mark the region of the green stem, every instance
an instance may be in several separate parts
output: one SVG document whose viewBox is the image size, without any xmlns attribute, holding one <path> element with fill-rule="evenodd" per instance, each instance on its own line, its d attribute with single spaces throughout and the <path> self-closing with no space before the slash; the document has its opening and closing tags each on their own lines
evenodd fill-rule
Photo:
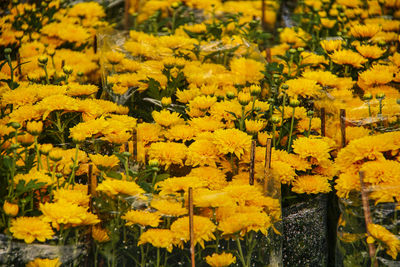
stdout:
<svg viewBox="0 0 400 267">
<path fill-rule="evenodd" d="M 292 117 L 291 120 L 291 124 L 289 134 L 289 138 L 287 147 L 287 151 L 289 152 L 291 147 L 292 136 L 294 123 L 295 113 L 295 107 L 293 107 Z"/>
<path fill-rule="evenodd" d="M 276 139 L 275 135 L 276 131 L 276 125 L 277 124 L 273 123 L 273 127 L 272 136 L 273 147 L 276 148 Z"/>
<path fill-rule="evenodd" d="M 159 267 L 160 265 L 160 249 L 161 248 L 157 247 L 157 256 L 156 267 Z"/>
<path fill-rule="evenodd" d="M 246 262 L 244 258 L 242 249 L 240 241 L 239 236 L 237 236 L 236 241 L 238 249 L 239 257 L 240 260 L 243 266 L 243 267 L 247 267 Z"/>
<path fill-rule="evenodd" d="M 38 165 L 37 166 L 37 170 L 39 170 L 43 168 L 42 164 L 39 150 L 38 145 L 37 137 L 36 135 L 34 139 L 35 141 L 35 149 L 37 157 L 37 161 Z"/>
<path fill-rule="evenodd" d="M 76 144 L 75 158 L 74 158 L 72 170 L 71 174 L 69 179 L 67 189 L 72 183 L 74 186 L 75 182 L 75 174 L 77 166 L 78 159 L 79 145 L 80 144 Z"/>
<path fill-rule="evenodd" d="M 310 117 L 309 120 L 309 125 L 307 133 L 307 137 L 309 137 L 311 132 L 312 121 L 312 117 Z"/>
</svg>

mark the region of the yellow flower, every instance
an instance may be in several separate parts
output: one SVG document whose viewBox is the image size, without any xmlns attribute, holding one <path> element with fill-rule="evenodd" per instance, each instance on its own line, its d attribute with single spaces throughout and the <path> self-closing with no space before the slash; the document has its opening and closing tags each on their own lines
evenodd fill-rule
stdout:
<svg viewBox="0 0 400 267">
<path fill-rule="evenodd" d="M 26 265 L 26 267 L 57 267 L 61 266 L 62 263 L 60 262 L 58 258 L 52 259 L 47 259 L 37 258 L 32 261 L 28 262 Z"/>
<path fill-rule="evenodd" d="M 159 142 L 151 144 L 148 152 L 149 156 L 149 159 L 157 159 L 161 165 L 165 165 L 166 170 L 172 164 L 183 165 L 183 161 L 186 157 L 187 152 L 187 148 L 184 144 L 171 142 Z"/>
<path fill-rule="evenodd" d="M 293 186 L 292 191 L 299 194 L 306 193 L 306 194 L 310 194 L 327 193 L 331 191 L 331 187 L 328 181 L 328 179 L 329 178 L 318 175 L 302 175 L 304 176 L 299 176 L 292 184 Z"/>
<path fill-rule="evenodd" d="M 228 253 L 222 252 L 224 253 L 218 254 L 215 253 L 210 256 L 207 256 L 206 259 L 207 264 L 208 264 L 213 267 L 226 267 L 236 262 L 236 257 L 231 254 L 232 253 Z"/>
<path fill-rule="evenodd" d="M 119 158 L 114 155 L 109 156 L 105 155 L 104 156 L 100 154 L 90 154 L 89 157 L 93 163 L 94 164 L 100 169 L 109 169 L 115 166 L 118 166 L 119 162 Z"/>
<path fill-rule="evenodd" d="M 305 41 L 309 38 L 309 36 L 305 31 L 300 28 L 299 28 L 297 32 L 294 28 L 285 28 L 279 35 L 281 43 L 286 43 L 296 48 L 301 47 L 306 45 Z"/>
<path fill-rule="evenodd" d="M 321 47 L 325 50 L 326 53 L 330 53 L 337 50 L 340 50 L 343 42 L 342 40 L 324 40 L 320 42 Z"/>
<path fill-rule="evenodd" d="M 321 64 L 328 64 L 328 62 L 324 55 L 318 55 L 314 53 L 305 51 L 300 54 L 300 55 L 302 59 L 302 64 L 310 64 L 313 66 L 317 66 Z"/>
<path fill-rule="evenodd" d="M 91 230 L 91 232 L 92 238 L 96 241 L 100 243 L 108 242 L 110 239 L 108 232 L 108 231 L 102 228 L 97 226 L 93 226 Z"/>
<path fill-rule="evenodd" d="M 224 173 L 224 172 L 217 168 L 213 167 L 199 167 L 197 168 L 193 168 L 189 174 L 191 176 L 197 177 L 201 180 L 207 183 L 206 187 L 212 190 L 218 190 L 224 188 L 227 184 L 226 177 Z"/>
<path fill-rule="evenodd" d="M 215 240 L 215 237 L 213 233 L 216 229 L 215 224 L 209 219 L 205 217 L 195 215 L 193 218 L 194 245 L 199 244 L 204 250 L 204 241 L 208 241 Z M 171 226 L 171 230 L 176 237 L 180 240 L 180 246 L 183 246 L 183 242 L 187 242 L 190 238 L 189 229 L 189 216 L 185 216 L 180 218 L 173 222 Z"/>
<path fill-rule="evenodd" d="M 255 134 L 262 130 L 265 127 L 266 123 L 265 121 L 259 120 L 250 120 L 246 119 L 245 122 L 246 131 L 251 134 Z"/>
<path fill-rule="evenodd" d="M 358 38 L 370 38 L 374 37 L 377 33 L 381 31 L 381 27 L 377 24 L 369 24 L 365 25 L 357 24 L 359 25 L 355 25 L 351 26 L 350 31 L 350 33 L 353 37 Z"/>
<path fill-rule="evenodd" d="M 204 139 L 202 140 L 197 140 L 190 145 L 187 151 L 187 159 L 185 164 L 188 165 L 195 166 L 216 166 L 216 162 L 219 160 L 218 151 L 212 142 L 208 140 Z"/>
<path fill-rule="evenodd" d="M 316 81 L 303 78 L 295 78 L 297 79 L 293 79 L 286 81 L 286 85 L 290 86 L 289 87 L 286 91 L 287 95 L 291 97 L 296 98 L 299 96 L 308 97 L 313 97 L 319 95 L 322 88 L 318 85 Z"/>
<path fill-rule="evenodd" d="M 207 116 L 203 117 L 197 118 L 192 118 L 189 122 L 190 126 L 192 126 L 195 131 L 198 132 L 211 131 L 209 132 L 214 131 L 223 127 L 224 126 L 222 122 L 218 119 L 212 117 Z"/>
<path fill-rule="evenodd" d="M 154 121 L 158 124 L 165 127 L 169 127 L 178 124 L 182 124 L 184 119 L 180 118 L 180 114 L 176 112 L 171 112 L 168 110 L 164 109 L 159 112 L 157 111 L 153 111 L 152 114 Z"/>
<path fill-rule="evenodd" d="M 193 99 L 194 100 L 189 101 L 189 108 L 192 109 L 200 109 L 201 111 L 205 111 L 211 107 L 211 106 L 217 102 L 217 98 L 214 96 L 198 96 Z"/>
<path fill-rule="evenodd" d="M 298 154 L 301 158 L 310 160 L 311 164 L 316 165 L 324 165 L 330 158 L 329 152 L 333 149 L 329 146 L 331 145 L 323 139 L 303 137 L 300 137 L 293 142 L 293 149 L 294 153 Z"/>
<path fill-rule="evenodd" d="M 14 238 L 22 239 L 29 244 L 36 240 L 40 242 L 45 242 L 47 238 L 52 240 L 54 233 L 49 223 L 45 222 L 39 217 L 19 217 L 11 221 L 11 226 L 9 229 L 12 234 Z"/>
<path fill-rule="evenodd" d="M 265 67 L 264 64 L 251 59 L 247 59 L 243 57 L 239 58 L 235 58 L 231 60 L 230 65 L 231 71 L 234 76 L 235 80 L 235 83 L 240 84 L 245 84 L 246 82 L 253 83 L 257 83 L 262 79 L 264 75 L 260 72 L 264 70 Z"/>
<path fill-rule="evenodd" d="M 19 208 L 18 204 L 14 204 L 7 201 L 5 201 L 3 205 L 3 209 L 5 214 L 10 216 L 14 217 L 18 214 L 19 210 Z"/>
<path fill-rule="evenodd" d="M 236 155 L 240 159 L 243 154 L 250 151 L 251 141 L 251 136 L 237 129 L 219 129 L 214 132 L 213 137 L 213 142 L 218 150 L 220 154 L 226 154 L 231 153 Z"/>
<path fill-rule="evenodd" d="M 394 72 L 389 69 L 384 67 L 381 68 L 377 66 L 372 68 L 371 68 L 359 74 L 358 79 L 358 83 L 357 83 L 361 88 L 365 89 L 373 86 L 386 84 L 392 81 L 394 77 Z"/>
<path fill-rule="evenodd" d="M 338 197 L 343 198 L 348 198 L 350 193 L 350 192 L 354 191 L 358 190 L 357 191 L 361 189 L 360 183 L 360 179 L 358 173 L 352 173 L 346 172 L 339 175 L 338 179 L 336 179 L 336 183 L 335 188 L 337 192 Z"/>
<path fill-rule="evenodd" d="M 213 191 L 209 189 L 205 188 L 199 188 L 195 190 L 194 191 L 194 196 L 193 202 L 194 206 L 203 208 L 212 207 L 222 207 L 229 206 L 233 207 L 236 203 L 234 199 L 228 194 L 230 193 L 215 190 Z M 188 195 L 186 193 L 185 199 L 187 199 Z"/>
<path fill-rule="evenodd" d="M 187 208 L 182 207 L 182 203 L 177 201 L 178 200 L 173 200 L 158 198 L 153 198 L 150 204 L 151 207 L 157 210 L 157 213 L 163 216 L 172 216 L 176 217 L 187 214 L 188 212 Z"/>
<path fill-rule="evenodd" d="M 180 124 L 176 125 L 175 125 L 170 128 L 164 133 L 165 137 L 171 141 L 178 141 L 182 140 L 183 141 L 187 141 L 193 139 L 195 132 L 193 128 L 188 125 Z"/>
<path fill-rule="evenodd" d="M 226 217 L 223 217 L 219 222 L 218 229 L 221 230 L 223 235 L 230 235 L 238 233 L 242 236 L 251 231 L 255 231 L 255 232 L 259 231 L 265 235 L 267 235 L 268 230 L 271 225 L 271 220 L 269 216 L 265 212 L 253 211 L 250 208 L 248 211 L 236 212 L 236 213 Z"/>
<path fill-rule="evenodd" d="M 156 142 L 160 140 L 160 135 L 161 129 L 160 125 L 156 124 L 146 123 L 139 123 L 137 127 L 137 139 L 145 145 L 152 142 Z"/>
<path fill-rule="evenodd" d="M 110 64 L 116 64 L 120 63 L 125 56 L 123 53 L 112 51 L 105 53 L 105 56 L 107 60 Z"/>
<path fill-rule="evenodd" d="M 386 51 L 386 50 L 381 48 L 377 46 L 365 45 L 358 45 L 357 47 L 356 45 L 356 50 L 363 56 L 366 58 L 376 59 L 381 57 Z"/>
<path fill-rule="evenodd" d="M 48 203 L 48 202 L 44 204 L 40 203 L 40 210 L 44 216 L 43 220 L 47 222 L 51 222 L 54 228 L 59 229 L 59 225 L 62 224 L 68 227 L 70 226 L 75 227 L 75 226 L 92 225 L 99 223 L 100 221 L 97 216 L 87 211 L 87 208 L 79 206 L 75 204 L 68 202 L 64 200 L 59 201 L 54 203 Z"/>
<path fill-rule="evenodd" d="M 32 168 L 28 174 L 17 174 L 14 178 L 14 183 L 17 184 L 22 180 L 25 181 L 25 185 L 31 181 L 36 179 L 35 183 L 42 183 L 46 184 L 44 186 L 53 184 L 56 181 L 53 181 L 49 175 L 48 176 L 44 170 L 38 171 L 37 172 L 36 168 Z"/>
<path fill-rule="evenodd" d="M 32 135 L 35 136 L 39 135 L 42 132 L 43 128 L 43 122 L 39 121 L 31 121 L 33 122 L 28 122 L 26 127 L 28 132 Z"/>
<path fill-rule="evenodd" d="M 200 90 L 196 87 L 185 90 L 177 90 L 176 93 L 177 101 L 178 101 L 185 104 L 192 100 L 193 99 L 200 94 Z"/>
<path fill-rule="evenodd" d="M 159 195 L 165 195 L 174 194 L 178 192 L 180 192 L 187 191 L 189 187 L 192 187 L 193 189 L 207 186 L 206 182 L 201 180 L 200 178 L 191 176 L 187 176 L 183 177 L 177 177 L 169 178 L 156 184 L 156 189 L 160 191 Z"/>
<path fill-rule="evenodd" d="M 302 73 L 302 76 L 307 79 L 316 81 L 316 82 L 322 86 L 335 87 L 337 86 L 338 81 L 338 77 L 329 71 L 317 70 L 318 71 L 308 70 Z"/>
<path fill-rule="evenodd" d="M 145 226 L 157 227 L 159 224 L 161 220 L 161 216 L 159 214 L 155 213 L 151 213 L 146 211 L 135 210 L 131 210 L 124 214 L 126 215 L 121 216 L 121 218 L 127 221 L 126 224 L 128 226 L 135 225 L 133 224 L 138 224 L 144 227 Z"/>
<path fill-rule="evenodd" d="M 138 186 L 135 182 L 131 181 L 121 180 L 110 178 L 107 177 L 100 183 L 96 189 L 96 191 L 104 192 L 105 193 L 109 195 L 114 195 L 121 194 L 133 196 L 141 194 L 145 192 L 143 189 Z"/>
<path fill-rule="evenodd" d="M 369 243 L 373 243 L 374 239 L 380 241 L 378 242 L 382 242 L 386 249 L 386 253 L 392 257 L 393 259 L 397 259 L 397 255 L 400 250 L 400 241 L 396 235 L 392 233 L 384 227 L 380 225 L 376 224 L 368 224 L 368 228 L 367 226 L 369 232 L 373 238 L 367 238 L 367 242 Z"/>
<path fill-rule="evenodd" d="M 145 232 L 143 232 L 139 238 L 138 246 L 144 244 L 149 243 L 153 246 L 159 248 L 165 248 L 168 252 L 172 252 L 173 246 L 177 241 L 174 232 L 168 229 L 149 229 Z"/>
<path fill-rule="evenodd" d="M 248 92 L 246 92 L 242 91 L 238 93 L 237 99 L 239 103 L 243 106 L 245 106 L 249 104 L 252 98 L 250 93 Z"/>
<path fill-rule="evenodd" d="M 71 203 L 76 204 L 83 207 L 88 207 L 89 205 L 90 197 L 87 193 L 87 189 L 85 193 L 85 191 L 73 189 L 67 189 L 61 188 L 54 191 L 53 190 L 54 196 L 54 201 L 64 200 Z"/>
<path fill-rule="evenodd" d="M 339 51 L 335 51 L 331 54 L 329 54 L 329 56 L 332 60 L 335 63 L 339 65 L 350 65 L 356 68 L 362 68 L 362 64 L 366 63 L 368 60 L 359 54 L 350 50 L 337 50 Z"/>
<path fill-rule="evenodd" d="M 394 184 L 400 181 L 400 163 L 396 161 L 390 160 L 381 160 L 377 161 L 370 161 L 363 164 L 360 171 L 364 171 L 365 175 L 364 180 L 365 183 L 375 184 L 386 183 L 392 183 Z"/>
<path fill-rule="evenodd" d="M 125 94 L 128 90 L 129 88 L 126 86 L 115 84 L 114 84 L 112 88 L 112 91 L 116 94 L 121 95 Z"/>
</svg>

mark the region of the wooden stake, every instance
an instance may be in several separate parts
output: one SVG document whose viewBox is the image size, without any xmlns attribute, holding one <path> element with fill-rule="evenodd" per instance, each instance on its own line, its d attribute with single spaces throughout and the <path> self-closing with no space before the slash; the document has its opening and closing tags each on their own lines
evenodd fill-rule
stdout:
<svg viewBox="0 0 400 267">
<path fill-rule="evenodd" d="M 189 222 L 190 240 L 190 244 L 191 262 L 191 266 L 194 267 L 195 267 L 195 258 L 194 239 L 194 219 L 193 200 L 193 191 L 192 187 L 189 187 L 188 192 L 189 212 Z"/>
<path fill-rule="evenodd" d="M 364 171 L 360 171 L 359 174 L 361 189 L 361 193 L 363 209 L 364 216 L 365 220 L 366 230 L 368 237 L 371 236 L 368 229 L 368 225 L 373 223 L 372 220 L 370 208 L 369 203 L 369 199 L 368 194 L 365 188 L 364 179 L 365 176 Z M 372 243 L 368 243 L 369 253 L 371 260 L 374 265 L 375 266 L 379 266 L 378 265 L 377 261 L 373 258 L 375 258 L 376 249 L 374 244 Z"/>
<path fill-rule="evenodd" d="M 272 143 L 272 139 L 268 137 L 267 141 L 265 158 L 264 171 L 264 193 L 271 192 L 273 189 L 273 181 L 271 181 L 271 159 Z M 272 185 L 272 189 L 271 187 Z"/>
<path fill-rule="evenodd" d="M 340 119 L 341 137 L 341 143 L 343 149 L 346 145 L 346 110 L 344 109 L 340 109 Z"/>
<path fill-rule="evenodd" d="M 272 61 L 271 50 L 270 48 L 266 48 L 265 50 L 266 54 L 266 61 L 269 63 Z"/>
<path fill-rule="evenodd" d="M 130 4 L 130 0 L 125 0 L 125 5 L 124 9 L 125 7 L 124 14 L 124 27 L 126 31 L 129 30 L 129 12 Z"/>
<path fill-rule="evenodd" d="M 257 140 L 252 140 L 251 146 L 250 161 L 249 179 L 249 183 L 250 185 L 254 185 L 254 175 L 255 159 L 256 141 Z"/>
<path fill-rule="evenodd" d="M 95 54 L 97 54 L 97 35 L 94 36 L 93 45 L 93 49 Z"/>
<path fill-rule="evenodd" d="M 261 3 L 261 21 L 262 29 L 264 30 L 266 29 L 265 16 L 265 0 L 262 0 Z"/>
<path fill-rule="evenodd" d="M 97 182 L 97 178 L 93 175 L 93 166 L 91 163 L 88 168 L 88 194 L 91 195 L 89 206 L 91 211 L 94 212 L 95 208 L 93 206 L 93 199 L 96 195 Z"/>
<path fill-rule="evenodd" d="M 326 115 L 325 108 L 321 108 L 320 112 L 321 128 L 321 136 L 325 137 L 326 135 Z"/>
</svg>

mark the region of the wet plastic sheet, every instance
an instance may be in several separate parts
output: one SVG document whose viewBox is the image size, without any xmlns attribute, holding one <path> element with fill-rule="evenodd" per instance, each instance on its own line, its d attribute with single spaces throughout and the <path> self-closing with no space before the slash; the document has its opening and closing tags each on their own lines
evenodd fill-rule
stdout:
<svg viewBox="0 0 400 267">
<path fill-rule="evenodd" d="M 36 258 L 44 258 L 53 259 L 58 258 L 61 263 L 65 266 L 77 266 L 88 253 L 86 244 L 72 245 L 67 245 L 61 246 L 49 244 L 26 244 L 26 243 L 13 240 L 9 237 L 4 235 L 0 235 L 0 266 L 24 266 L 28 262 L 33 260 Z"/>
<path fill-rule="evenodd" d="M 318 195 L 310 200 L 287 207 L 283 209 L 283 266 L 327 266 L 328 251 L 327 236 L 327 195 Z"/>
</svg>

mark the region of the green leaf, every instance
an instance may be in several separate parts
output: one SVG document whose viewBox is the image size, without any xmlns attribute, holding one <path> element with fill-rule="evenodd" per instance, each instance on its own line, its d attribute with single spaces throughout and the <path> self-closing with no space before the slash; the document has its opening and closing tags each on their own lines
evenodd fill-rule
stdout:
<svg viewBox="0 0 400 267">
<path fill-rule="evenodd" d="M 122 179 L 122 175 L 120 173 L 113 171 L 108 171 L 110 172 L 106 172 L 106 175 L 109 177 L 120 180 Z"/>
</svg>

